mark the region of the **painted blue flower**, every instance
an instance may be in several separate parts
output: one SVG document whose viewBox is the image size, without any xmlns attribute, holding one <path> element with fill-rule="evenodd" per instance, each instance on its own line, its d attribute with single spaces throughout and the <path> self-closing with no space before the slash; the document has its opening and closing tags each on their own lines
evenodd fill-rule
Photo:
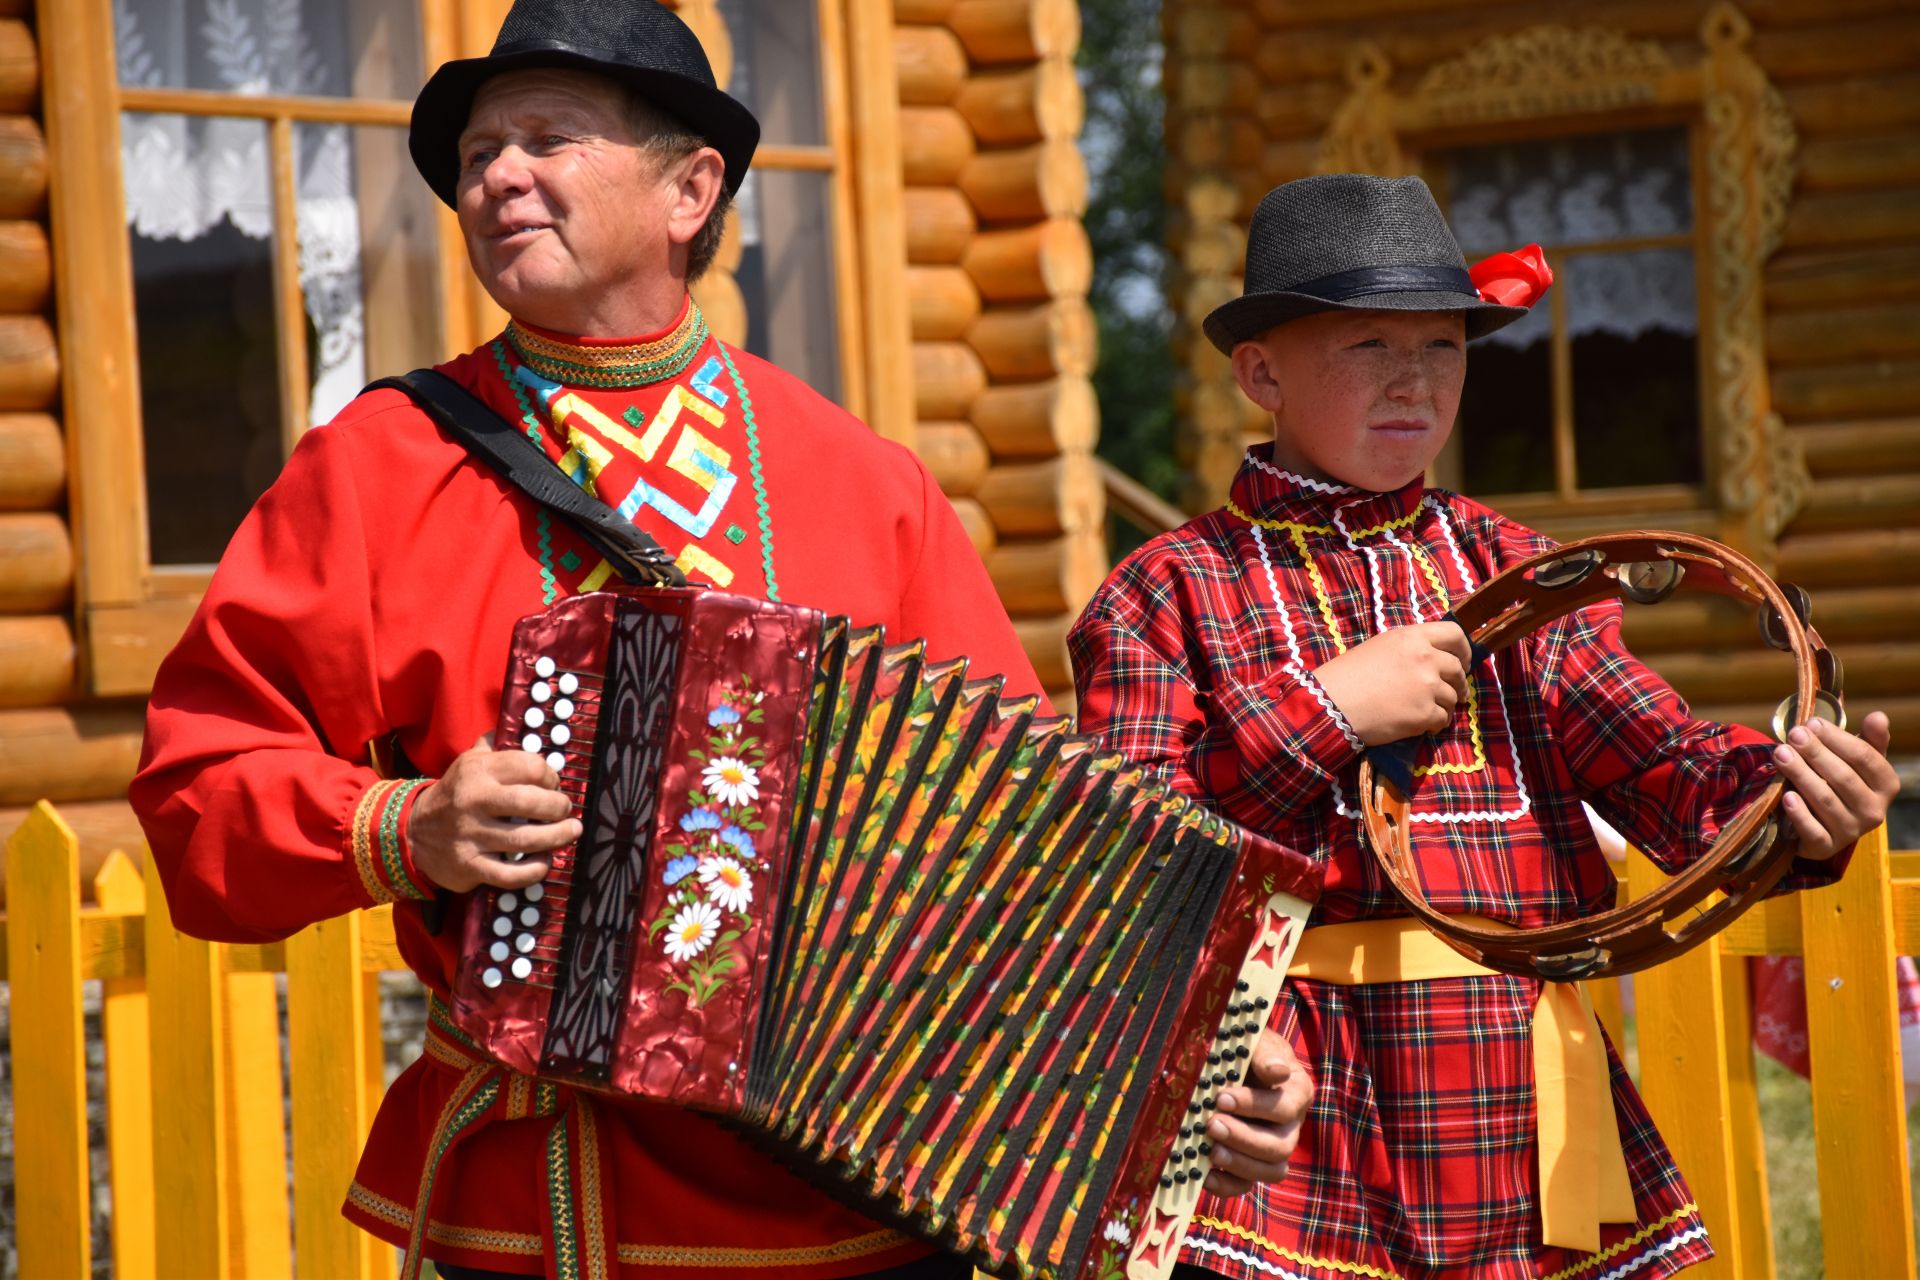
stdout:
<svg viewBox="0 0 1920 1280">
<path fill-rule="evenodd" d="M 709 726 L 716 728 L 733 725 L 739 723 L 742 715 L 734 708 L 724 704 L 714 708 L 709 715 Z"/>
<path fill-rule="evenodd" d="M 698 866 L 699 859 L 691 855 L 671 859 L 665 869 L 663 880 L 666 885 L 672 886 L 692 873 Z"/>
<path fill-rule="evenodd" d="M 705 830 L 717 830 L 723 825 L 720 815 L 708 808 L 696 808 L 681 818 L 678 824 L 682 830 L 690 834 Z"/>
<path fill-rule="evenodd" d="M 730 825 L 720 832 L 719 840 L 735 849 L 744 858 L 751 859 L 754 855 L 754 848 L 752 836 L 737 825 Z"/>
</svg>

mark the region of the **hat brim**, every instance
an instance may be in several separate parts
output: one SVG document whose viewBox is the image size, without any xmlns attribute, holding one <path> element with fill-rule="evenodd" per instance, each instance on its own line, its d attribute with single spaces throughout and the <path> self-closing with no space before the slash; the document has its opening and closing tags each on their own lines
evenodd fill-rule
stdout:
<svg viewBox="0 0 1920 1280">
<path fill-rule="evenodd" d="M 460 170 L 458 139 L 467 126 L 474 97 L 484 81 L 508 72 L 541 68 L 586 70 L 627 85 L 709 142 L 722 156 L 727 191 L 736 193 L 750 166 L 760 136 L 759 122 L 745 106 L 721 90 L 676 73 L 627 65 L 575 49 L 556 47 L 527 49 L 442 64 L 415 99 L 408 146 L 417 169 L 440 201 L 454 208 Z"/>
<path fill-rule="evenodd" d="M 1372 310 L 1465 312 L 1467 340 L 1478 339 L 1522 318 L 1529 309 L 1489 303 L 1477 297 L 1461 293 L 1422 291 L 1371 294 L 1340 303 L 1305 293 L 1273 291 L 1243 295 L 1216 308 L 1202 321 L 1206 337 L 1224 354 L 1230 355 L 1237 344 L 1254 338 L 1277 325 L 1310 314 L 1338 310 L 1359 311 Z"/>
</svg>

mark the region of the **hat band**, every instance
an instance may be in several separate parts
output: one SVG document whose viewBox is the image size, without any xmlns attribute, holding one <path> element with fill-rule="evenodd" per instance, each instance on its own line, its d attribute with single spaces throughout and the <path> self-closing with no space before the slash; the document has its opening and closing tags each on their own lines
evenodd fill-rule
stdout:
<svg viewBox="0 0 1920 1280">
<path fill-rule="evenodd" d="M 1343 302 L 1354 298 L 1384 293 L 1433 292 L 1479 296 L 1469 272 L 1461 268 L 1410 264 L 1360 268 L 1321 277 L 1284 288 L 1285 292 L 1304 294 L 1333 302 Z"/>
</svg>

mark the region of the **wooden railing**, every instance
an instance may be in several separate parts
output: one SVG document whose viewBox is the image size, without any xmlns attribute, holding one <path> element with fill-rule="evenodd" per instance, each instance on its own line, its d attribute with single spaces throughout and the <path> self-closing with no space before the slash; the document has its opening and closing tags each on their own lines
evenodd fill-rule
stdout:
<svg viewBox="0 0 1920 1280">
<path fill-rule="evenodd" d="M 82 982 L 102 979 L 114 1275 L 130 1280 L 164 1275 L 271 1277 L 303 1277 L 389 1277 L 393 1254 L 338 1215 L 381 1085 L 378 971 L 402 967 L 385 908 L 326 922 L 281 945 L 239 946 L 200 943 L 173 930 L 157 880 L 116 853 L 95 877 L 95 906 L 81 906 L 77 842 L 52 807 L 40 804 L 8 842 L 4 977 L 10 982 L 14 1094 L 16 1219 L 22 1276 L 88 1275 L 90 1199 Z M 1720 1256 L 1694 1274 L 1757 1280 L 1775 1274 L 1749 1022 L 1743 956 L 1803 954 L 1806 961 L 1812 1086 L 1827 1276 L 1868 1277 L 1916 1275 L 1899 1047 L 1894 957 L 1920 950 L 1920 854 L 1888 854 L 1884 829 L 1864 840 L 1840 885 L 1764 903 L 1715 941 L 1635 980 L 1640 1087 L 1693 1188 Z M 290 1060 L 284 1104 L 275 978 L 284 971 Z M 1617 1041 L 1621 1034 L 1619 993 L 1607 982 L 1592 992 Z M 1659 874 L 1637 859 L 1629 868 L 1628 891 L 1645 893 Z"/>
</svg>

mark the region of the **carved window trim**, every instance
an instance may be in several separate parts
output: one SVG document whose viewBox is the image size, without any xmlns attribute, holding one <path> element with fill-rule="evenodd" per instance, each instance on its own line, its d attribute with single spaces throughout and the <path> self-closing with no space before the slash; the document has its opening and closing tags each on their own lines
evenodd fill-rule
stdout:
<svg viewBox="0 0 1920 1280">
<path fill-rule="evenodd" d="M 1416 173 L 1419 152 L 1498 136 L 1683 122 L 1692 126 L 1703 165 L 1695 177 L 1701 201 L 1700 325 L 1708 494 L 1717 505 L 1721 535 L 1765 557 L 1804 502 L 1810 481 L 1804 458 L 1770 405 L 1761 270 L 1779 244 L 1795 170 L 1796 133 L 1783 98 L 1748 52 L 1752 26 L 1735 5 L 1721 2 L 1710 10 L 1699 29 L 1705 55 L 1693 64 L 1678 63 L 1658 41 L 1636 41 L 1614 30 L 1546 25 L 1492 38 L 1430 69 L 1411 92 L 1395 92 L 1387 57 L 1369 41 L 1356 45 L 1346 67 L 1350 91 L 1321 142 L 1317 172 Z"/>
</svg>

